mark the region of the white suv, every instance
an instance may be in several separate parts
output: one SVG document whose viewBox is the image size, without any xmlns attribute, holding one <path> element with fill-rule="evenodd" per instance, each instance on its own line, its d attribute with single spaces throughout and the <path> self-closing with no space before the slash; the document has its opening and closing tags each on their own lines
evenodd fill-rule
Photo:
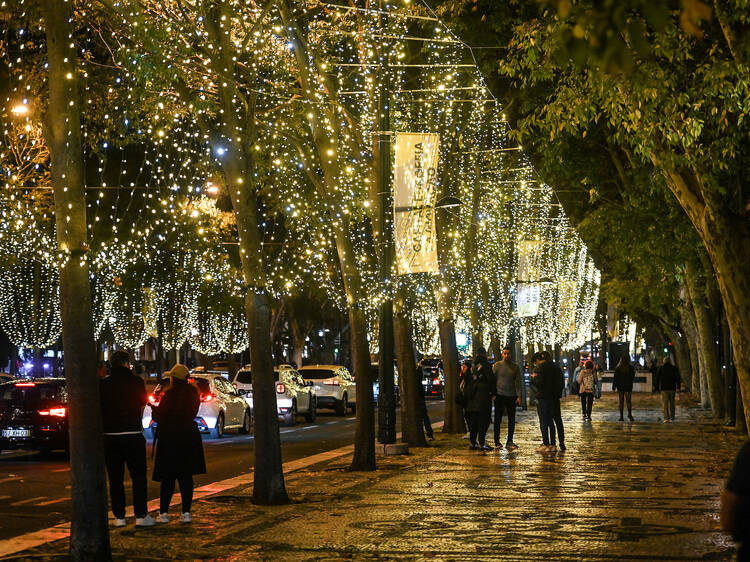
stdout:
<svg viewBox="0 0 750 562">
<path fill-rule="evenodd" d="M 226 429 L 237 429 L 239 433 L 246 434 L 250 432 L 252 420 L 252 414 L 250 408 L 243 398 L 220 373 L 195 373 L 190 375 L 188 381 L 198 388 L 200 396 L 200 407 L 195 420 L 200 431 L 210 433 L 213 438 L 222 438 Z M 152 419 L 151 405 L 158 406 L 168 383 L 157 385 L 148 397 L 149 403 L 144 409 L 142 423 L 143 429 L 154 428 L 155 424 Z"/>
<path fill-rule="evenodd" d="M 345 367 L 334 365 L 311 365 L 300 368 L 299 373 L 305 380 L 313 382 L 313 388 L 317 396 L 317 402 L 319 407 L 334 409 L 337 415 L 344 415 L 349 407 L 354 414 L 356 410 L 356 388 L 354 379 Z"/>
<path fill-rule="evenodd" d="M 303 413 L 307 422 L 314 422 L 316 418 L 317 398 L 312 384 L 307 383 L 291 365 L 282 365 L 274 368 L 276 387 L 276 397 L 278 414 L 285 424 L 290 426 L 295 424 L 297 415 Z M 250 366 L 247 366 L 237 372 L 233 381 L 234 386 L 240 394 L 244 396 L 245 400 L 251 409 L 253 408 L 253 400 L 252 377 Z"/>
</svg>

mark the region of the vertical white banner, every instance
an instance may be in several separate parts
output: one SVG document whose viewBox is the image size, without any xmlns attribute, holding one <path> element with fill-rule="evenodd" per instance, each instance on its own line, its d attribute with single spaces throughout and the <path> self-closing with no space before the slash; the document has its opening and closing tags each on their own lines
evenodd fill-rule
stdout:
<svg viewBox="0 0 750 562">
<path fill-rule="evenodd" d="M 435 217 L 435 205 L 437 197 L 437 177 L 439 153 L 439 134 L 403 133 L 396 133 L 393 194 L 394 204 L 394 229 L 396 253 L 396 262 L 399 275 L 424 272 L 431 273 L 438 273 L 437 244 Z"/>
<path fill-rule="evenodd" d="M 536 283 L 518 283 L 516 295 L 516 314 L 518 318 L 531 317 L 538 315 L 540 298 L 540 285 Z"/>
</svg>

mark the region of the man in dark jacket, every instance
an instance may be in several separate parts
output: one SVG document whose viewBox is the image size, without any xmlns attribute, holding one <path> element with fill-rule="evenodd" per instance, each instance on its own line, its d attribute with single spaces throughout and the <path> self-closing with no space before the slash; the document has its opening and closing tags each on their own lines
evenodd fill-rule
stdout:
<svg viewBox="0 0 750 562">
<path fill-rule="evenodd" d="M 550 442 L 554 442 L 554 427 L 555 401 L 559 396 L 559 382 L 552 363 L 545 360 L 544 352 L 537 352 L 532 356 L 532 360 L 536 367 L 535 372 L 531 375 L 536 389 L 536 396 L 539 420 L 543 443 L 535 452 L 546 452 L 556 450 Z"/>
<path fill-rule="evenodd" d="M 146 444 L 142 429 L 142 413 L 147 401 L 147 396 L 144 381 L 134 375 L 130 369 L 130 357 L 125 351 L 116 351 L 111 358 L 111 374 L 100 381 L 100 390 L 103 425 L 105 459 L 110 488 L 111 505 L 117 527 L 126 526 L 125 511 L 124 470 L 126 465 L 132 480 L 134 509 L 136 520 L 136 526 L 151 526 L 156 523 L 147 511 Z"/>
<path fill-rule="evenodd" d="M 672 365 L 669 357 L 665 357 L 663 364 L 657 374 L 657 386 L 661 392 L 664 419 L 664 423 L 669 423 L 674 421 L 675 411 L 675 392 L 680 389 L 681 379 L 677 366 Z"/>
<path fill-rule="evenodd" d="M 720 518 L 722 530 L 730 532 L 734 540 L 740 544 L 736 559 L 741 562 L 750 560 L 750 441 L 744 444 L 736 457 L 732 471 L 724 489 L 721 494 L 720 509 Z"/>
<path fill-rule="evenodd" d="M 490 421 L 494 379 L 484 348 L 480 347 L 464 388 L 466 403 L 465 408 L 469 415 L 471 449 L 493 450 L 493 448 L 486 444 L 486 434 Z"/>
<path fill-rule="evenodd" d="M 556 450 L 555 433 L 555 427 L 557 430 L 557 434 L 560 450 L 565 451 L 566 447 L 564 439 L 564 429 L 561 411 L 561 399 L 563 395 L 565 386 L 565 380 L 563 372 L 553 360 L 551 354 L 547 351 L 542 351 L 546 367 L 551 371 L 553 380 L 555 384 L 555 395 L 553 407 L 552 419 L 553 425 L 550 429 L 550 445 L 549 449 L 552 451 Z"/>
</svg>

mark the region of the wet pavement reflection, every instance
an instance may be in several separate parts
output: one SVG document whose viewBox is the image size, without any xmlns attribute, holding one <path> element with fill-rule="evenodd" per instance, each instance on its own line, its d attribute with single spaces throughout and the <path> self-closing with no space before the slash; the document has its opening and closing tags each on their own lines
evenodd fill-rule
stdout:
<svg viewBox="0 0 750 562">
<path fill-rule="evenodd" d="M 580 404 L 575 396 L 562 401 L 568 451 L 540 454 L 533 451 L 540 443 L 536 411 L 519 412 L 515 452 L 497 450 L 485 453 L 472 451 L 460 436 L 440 435 L 430 448 L 412 450 L 409 456 L 379 458 L 379 470 L 373 473 L 348 473 L 348 456 L 287 474 L 287 487 L 294 503 L 284 506 L 254 506 L 250 500 L 251 488 L 238 488 L 199 500 L 194 509 L 192 526 L 174 523 L 148 530 L 113 529 L 111 535 L 116 559 L 270 559 L 301 560 L 377 559 L 638 560 L 729 560 L 735 550 L 730 538 L 718 530 L 718 496 L 743 438 L 715 421 L 680 395 L 676 423 L 662 424 L 659 398 L 641 393 L 633 397 L 635 422 L 619 422 L 615 397 L 606 395 L 595 402 L 592 422 L 581 420 Z M 62 555 L 68 546 L 63 541 L 35 549 L 35 558 Z"/>
</svg>

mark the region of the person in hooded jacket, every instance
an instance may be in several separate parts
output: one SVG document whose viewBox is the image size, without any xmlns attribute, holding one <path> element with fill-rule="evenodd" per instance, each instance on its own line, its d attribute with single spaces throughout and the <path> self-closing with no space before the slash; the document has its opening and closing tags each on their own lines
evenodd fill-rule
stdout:
<svg viewBox="0 0 750 562">
<path fill-rule="evenodd" d="M 195 419 L 201 403 L 198 389 L 187 381 L 189 373 L 187 367 L 181 364 L 177 364 L 165 375 L 172 378 L 172 384 L 164 393 L 158 407 L 153 408 L 153 418 L 157 425 L 158 434 L 153 475 L 153 480 L 161 482 L 160 501 L 160 512 L 155 521 L 166 524 L 169 520 L 168 510 L 175 488 L 175 483 L 179 482 L 182 503 L 181 522 L 189 524 L 192 520 L 190 512 L 194 489 L 193 475 L 206 473 L 206 467 L 201 438 Z"/>
<path fill-rule="evenodd" d="M 480 347 L 477 352 L 472 368 L 465 385 L 466 409 L 469 415 L 471 449 L 493 450 L 493 448 L 486 444 L 486 434 L 489 426 L 494 385 L 494 378 L 484 348 Z"/>
<path fill-rule="evenodd" d="M 629 421 L 634 421 L 632 414 L 632 393 L 635 376 L 635 371 L 630 362 L 629 356 L 625 354 L 620 359 L 614 371 L 613 390 L 617 390 L 619 394 L 619 408 L 620 414 L 619 421 L 624 421 L 624 403 L 627 403 L 628 417 Z"/>
<path fill-rule="evenodd" d="M 579 373 L 577 377 L 577 381 L 579 385 L 579 394 L 581 402 L 583 417 L 584 421 L 591 421 L 591 415 L 597 381 L 597 377 L 592 360 L 587 360 L 583 368 Z"/>
</svg>

